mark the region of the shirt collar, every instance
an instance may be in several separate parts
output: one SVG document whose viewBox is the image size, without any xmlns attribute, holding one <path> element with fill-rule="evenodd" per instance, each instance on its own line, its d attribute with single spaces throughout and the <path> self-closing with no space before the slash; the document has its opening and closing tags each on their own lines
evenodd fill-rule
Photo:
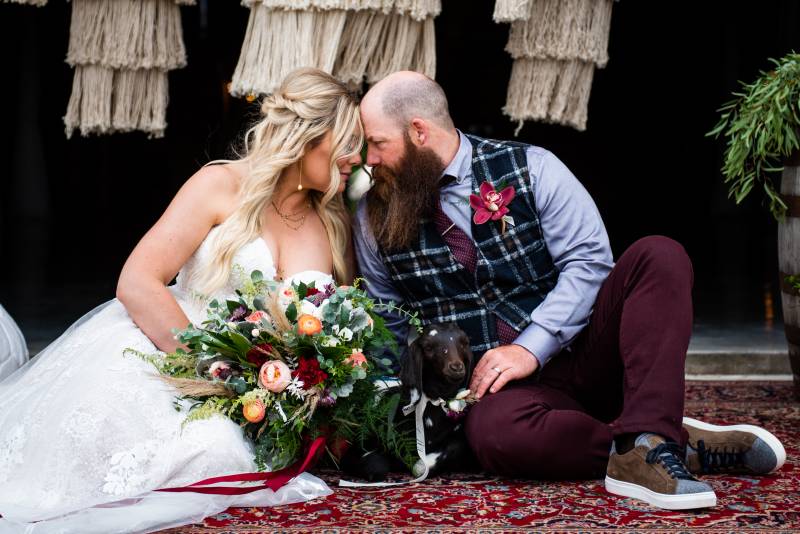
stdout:
<svg viewBox="0 0 800 534">
<path fill-rule="evenodd" d="M 447 166 L 441 176 L 450 175 L 455 177 L 457 183 L 462 183 L 464 179 L 468 176 L 471 170 L 472 146 L 468 138 L 459 130 L 458 131 L 460 141 L 458 150 L 454 158 Z"/>
</svg>

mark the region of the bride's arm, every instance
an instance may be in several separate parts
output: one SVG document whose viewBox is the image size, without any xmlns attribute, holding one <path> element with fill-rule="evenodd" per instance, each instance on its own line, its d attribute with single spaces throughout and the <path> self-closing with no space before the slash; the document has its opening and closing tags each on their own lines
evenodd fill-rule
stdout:
<svg viewBox="0 0 800 534">
<path fill-rule="evenodd" d="M 129 256 L 122 270 L 117 287 L 117 297 L 123 304 L 133 320 L 161 351 L 174 351 L 179 345 L 172 332 L 172 328 L 184 329 L 188 324 L 188 319 L 170 292 L 166 287 L 187 260 L 194 252 L 213 226 L 222 222 L 234 208 L 238 186 L 238 180 L 234 172 L 225 166 L 216 165 L 202 168 L 184 184 L 159 220 L 144 236 Z"/>
</svg>

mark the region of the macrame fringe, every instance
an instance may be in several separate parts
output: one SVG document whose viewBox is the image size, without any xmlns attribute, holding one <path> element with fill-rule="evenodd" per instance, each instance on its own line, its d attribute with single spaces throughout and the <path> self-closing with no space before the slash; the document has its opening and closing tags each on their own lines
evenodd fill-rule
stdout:
<svg viewBox="0 0 800 534">
<path fill-rule="evenodd" d="M 167 70 L 183 67 L 186 63 L 186 54 L 183 39 L 179 7 L 174 0 L 72 0 L 72 15 L 67 62 L 71 65 L 101 65 L 112 68 L 143 69 L 157 68 Z"/>
<path fill-rule="evenodd" d="M 248 7 L 259 5 L 276 10 L 296 10 L 300 11 L 321 10 L 375 11 L 387 15 L 393 13 L 409 16 L 415 20 L 421 21 L 427 18 L 438 16 L 441 11 L 441 0 L 243 0 L 243 4 Z"/>
<path fill-rule="evenodd" d="M 388 20 L 384 23 L 381 34 L 372 38 L 377 38 L 376 53 L 371 56 L 365 72 L 366 83 L 372 84 L 394 72 L 401 70 L 411 70 L 420 72 L 432 78 L 435 76 L 435 38 L 433 34 L 433 18 L 421 22 L 402 15 L 393 14 L 388 16 Z"/>
<path fill-rule="evenodd" d="M 1 0 L 5 3 L 15 3 L 19 4 L 30 5 L 38 7 L 41 7 L 47 4 L 47 0 Z"/>
<path fill-rule="evenodd" d="M 383 33 L 383 29 L 389 18 L 384 14 L 373 11 L 360 11 L 348 15 L 340 41 L 340 53 L 334 68 L 333 75 L 338 79 L 351 86 L 360 86 L 366 75 L 368 63 L 375 56 L 380 39 L 376 38 Z"/>
<path fill-rule="evenodd" d="M 493 16 L 493 20 L 497 23 L 506 23 L 528 19 L 530 11 L 530 4 L 531 0 L 496 0 Z"/>
<path fill-rule="evenodd" d="M 530 15 L 527 20 L 515 22 L 511 25 L 509 40 L 506 49 L 513 58 L 579 59 L 593 62 L 599 67 L 604 67 L 608 61 L 607 48 L 613 0 L 532 0 Z"/>
<path fill-rule="evenodd" d="M 167 72 L 159 69 L 118 70 L 96 65 L 80 65 L 75 68 L 72 92 L 64 119 L 67 138 L 71 138 L 75 130 L 79 130 L 82 136 L 139 130 L 145 132 L 151 137 L 162 137 L 166 126 L 166 111 L 168 100 Z"/>
<path fill-rule="evenodd" d="M 120 132 L 143 131 L 150 137 L 163 137 L 166 126 L 166 112 L 168 101 L 168 70 L 186 66 L 186 55 L 183 39 L 179 5 L 192 5 L 196 0 L 72 0 L 72 12 L 67 62 L 75 68 L 72 92 L 64 119 L 66 135 L 69 139 L 77 129 L 82 136 Z"/>
<path fill-rule="evenodd" d="M 608 60 L 608 38 L 613 0 L 529 0 L 527 20 L 516 20 L 511 25 L 509 39 L 506 49 L 514 59 L 504 113 L 517 123 L 516 136 L 521 129 L 524 121 L 529 120 L 567 125 L 581 131 L 586 130 L 589 97 L 595 68 L 603 68 Z M 510 6 L 513 0 L 498 0 L 497 10 L 501 1 Z"/>
<path fill-rule="evenodd" d="M 269 94 L 277 88 L 286 74 L 299 67 L 313 66 L 331 73 L 339 48 L 339 39 L 345 26 L 346 12 L 341 10 L 323 12 L 274 10 L 257 4 L 252 7 L 240 57 L 232 79 L 231 95 L 240 96 L 251 94 Z"/>
<path fill-rule="evenodd" d="M 583 132 L 586 128 L 589 96 L 595 67 L 594 63 L 578 60 L 563 60 L 522 58 L 514 61 L 508 89 L 507 102 L 502 111 L 518 124 L 515 135 L 519 133 L 524 121 L 529 120 L 567 125 Z"/>
<path fill-rule="evenodd" d="M 274 9 L 259 3 L 253 4 L 239 60 L 232 79 L 231 94 L 235 96 L 254 94 L 268 94 L 275 91 L 285 76 L 296 68 L 310 66 L 329 72 L 350 86 L 359 86 L 364 80 L 373 83 L 398 70 L 415 70 L 434 78 L 436 66 L 434 25 L 432 16 L 419 22 L 409 16 L 392 13 L 388 15 L 375 11 L 349 11 L 343 10 L 305 11 Z"/>
</svg>

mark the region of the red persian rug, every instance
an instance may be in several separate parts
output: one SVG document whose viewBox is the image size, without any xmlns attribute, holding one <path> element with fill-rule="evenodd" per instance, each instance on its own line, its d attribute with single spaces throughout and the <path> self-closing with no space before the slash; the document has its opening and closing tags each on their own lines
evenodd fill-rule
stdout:
<svg viewBox="0 0 800 534">
<path fill-rule="evenodd" d="M 433 533 L 448 532 L 481 533 L 518 532 L 699 532 L 800 532 L 800 469 L 797 464 L 800 441 L 800 404 L 793 399 L 791 384 L 782 382 L 696 382 L 687 384 L 687 414 L 714 423 L 736 422 L 757 424 L 766 427 L 781 439 L 787 449 L 788 461 L 777 474 L 765 477 L 719 476 L 706 477 L 718 494 L 718 506 L 713 509 L 685 512 L 662 511 L 637 501 L 616 497 L 605 492 L 602 480 L 560 483 L 499 479 L 482 475 L 456 475 L 433 479 L 408 487 L 362 490 L 338 489 L 328 498 L 277 508 L 232 508 L 199 524 L 163 531 L 173 534 L 220 534 L 278 532 L 284 533 L 419 532 Z M 321 473 L 334 488 L 337 479 L 334 474 Z"/>
</svg>

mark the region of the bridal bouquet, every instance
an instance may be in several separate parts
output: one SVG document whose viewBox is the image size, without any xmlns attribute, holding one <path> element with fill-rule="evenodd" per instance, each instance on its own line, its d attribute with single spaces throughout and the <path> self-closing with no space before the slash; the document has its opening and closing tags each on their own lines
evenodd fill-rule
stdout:
<svg viewBox="0 0 800 534">
<path fill-rule="evenodd" d="M 263 280 L 262 273 L 255 271 L 232 300 L 209 302 L 207 320 L 199 327 L 191 326 L 177 333 L 177 339 L 189 348 L 168 354 L 140 355 L 157 367 L 163 379 L 176 387 L 181 395 L 176 407 L 189 410 L 186 423 L 220 414 L 238 423 L 255 444 L 256 462 L 260 470 L 277 470 L 297 460 L 311 439 L 324 435 L 331 446 L 352 440 L 363 426 L 365 414 L 374 412 L 378 378 L 391 374 L 391 360 L 384 358 L 388 351 L 397 351 L 395 338 L 375 311 L 378 305 L 357 285 L 315 287 L 315 283 L 281 285 Z"/>
</svg>

